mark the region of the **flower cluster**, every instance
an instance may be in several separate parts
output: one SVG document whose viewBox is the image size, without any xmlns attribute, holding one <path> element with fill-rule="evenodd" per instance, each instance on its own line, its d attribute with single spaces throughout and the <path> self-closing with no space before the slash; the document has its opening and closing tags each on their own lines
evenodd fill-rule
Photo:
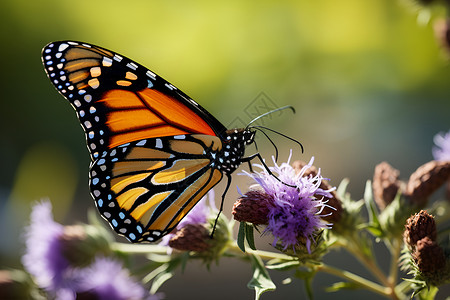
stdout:
<svg viewBox="0 0 450 300">
<path fill-rule="evenodd" d="M 26 232 L 26 252 L 22 260 L 25 268 L 48 298 L 68 300 L 99 299 L 125 300 L 140 299 L 159 299 L 155 294 L 163 282 L 174 276 L 176 268 L 184 268 L 188 259 L 199 259 L 208 265 L 213 261 L 218 261 L 222 256 L 242 258 L 251 263 L 254 273 L 249 285 L 255 288 L 258 300 L 263 292 L 275 289 L 267 269 L 285 270 L 295 269 L 293 278 L 303 278 L 308 285 L 316 273 L 321 271 L 338 276 L 348 281 L 334 286 L 335 290 L 356 285 L 393 299 L 407 299 L 424 291 L 426 298 L 437 291 L 437 287 L 450 282 L 450 242 L 439 235 L 436 225 L 448 210 L 448 200 L 436 201 L 430 209 L 428 200 L 450 177 L 450 133 L 436 136 L 435 159 L 420 166 L 405 181 L 400 178 L 400 172 L 384 161 L 376 166 L 372 183 L 368 180 L 363 200 L 354 201 L 346 190 L 349 181 L 344 179 L 336 191 L 321 175 L 321 170 L 313 166 L 313 157 L 308 164 L 297 160 L 291 165 L 289 161 L 279 164 L 274 160 L 272 166 L 254 165 L 258 172 L 243 172 L 255 182 L 247 190 L 233 206 L 233 218 L 240 223 L 237 240 L 231 237 L 233 222 L 218 214 L 213 191 L 199 201 L 171 233 L 164 237 L 159 245 L 132 245 L 114 242 L 110 234 L 92 225 L 63 226 L 53 220 L 50 203 L 45 201 L 34 206 L 31 216 L 31 223 Z M 346 270 L 328 266 L 322 257 L 335 248 L 344 249 L 359 259 L 379 281 L 372 282 Z M 151 294 L 119 263 L 117 252 L 123 257 L 132 253 L 144 255 L 149 263 L 141 269 L 149 268 L 143 281 L 150 285 Z M 374 239 L 385 244 L 391 255 L 390 275 L 378 267 L 371 245 Z M 263 234 L 272 234 L 272 245 L 283 253 L 257 250 L 254 241 L 254 228 L 263 227 Z M 11 295 L 32 294 L 26 289 L 20 290 L 18 283 L 9 272 L 0 273 L 0 299 L 3 287 Z M 398 283 L 398 257 L 401 261 L 401 270 L 413 275 L 410 281 Z M 364 206 L 368 211 L 360 213 Z"/>
<path fill-rule="evenodd" d="M 98 247 L 101 243 L 89 244 L 89 238 L 82 238 L 89 235 L 88 230 L 83 231 L 81 227 L 76 229 L 82 234 L 74 234 L 74 226 L 65 227 L 53 220 L 52 207 L 50 201 L 43 201 L 34 206 L 31 215 L 31 223 L 26 230 L 26 251 L 22 259 L 24 267 L 33 277 L 38 286 L 44 290 L 51 298 L 67 300 L 74 299 L 104 299 L 119 300 L 158 299 L 154 296 L 150 296 L 141 285 L 135 282 L 130 276 L 127 270 L 123 268 L 121 263 L 114 259 L 102 255 L 108 251 Z M 91 251 L 95 254 L 83 260 L 78 258 L 74 260 L 83 244 L 86 249 L 97 248 Z M 69 246 L 77 243 L 79 247 L 75 249 Z M 82 256 L 87 251 L 81 251 Z M 75 243 L 71 237 L 75 238 Z"/>
<path fill-rule="evenodd" d="M 320 174 L 320 170 L 314 175 L 304 176 L 308 169 L 312 168 L 313 158 L 312 160 L 297 172 L 288 162 L 278 165 L 274 159 L 274 166 L 268 169 L 261 165 L 254 165 L 262 171 L 251 173 L 245 172 L 244 174 L 251 177 L 259 186 L 255 189 L 250 191 L 241 198 L 239 203 L 235 204 L 234 213 L 234 218 L 239 221 L 254 222 L 262 219 L 268 225 L 263 232 L 270 232 L 274 237 L 273 246 L 280 245 L 283 250 L 290 248 L 294 250 L 296 245 L 304 244 L 309 254 L 311 250 L 311 243 L 315 234 L 322 229 L 330 228 L 331 224 L 327 223 L 322 218 L 326 216 L 323 212 L 325 208 L 330 206 L 326 204 L 327 200 L 333 197 L 331 193 L 332 189 L 325 190 L 321 188 L 323 178 Z M 243 209 L 246 205 L 249 209 Z M 265 218 L 262 214 L 266 214 Z"/>
</svg>

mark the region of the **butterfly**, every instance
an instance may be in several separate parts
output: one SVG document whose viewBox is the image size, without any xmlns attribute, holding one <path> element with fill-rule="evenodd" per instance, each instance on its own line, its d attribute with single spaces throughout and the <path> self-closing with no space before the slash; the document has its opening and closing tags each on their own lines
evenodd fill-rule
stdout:
<svg viewBox="0 0 450 300">
<path fill-rule="evenodd" d="M 225 177 L 228 179 L 222 201 L 231 183 L 231 174 L 243 163 L 257 157 L 262 161 L 260 154 L 244 157 L 245 147 L 254 142 L 255 130 L 251 128 L 229 130 L 205 109 L 167 81 L 141 65 L 112 51 L 90 44 L 72 41 L 58 41 L 46 45 L 42 52 L 42 60 L 48 77 L 59 92 L 68 100 L 75 110 L 86 137 L 87 145 L 91 158 L 89 186 L 91 194 L 100 213 L 116 232 L 132 242 L 154 242 L 173 230 L 181 220 L 205 194 Z"/>
</svg>

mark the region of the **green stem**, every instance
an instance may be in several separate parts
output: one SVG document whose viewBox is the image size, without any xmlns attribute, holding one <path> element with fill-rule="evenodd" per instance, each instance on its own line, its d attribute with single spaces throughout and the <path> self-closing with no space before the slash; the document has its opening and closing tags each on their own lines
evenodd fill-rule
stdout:
<svg viewBox="0 0 450 300">
<path fill-rule="evenodd" d="M 397 239 L 392 242 L 391 255 L 391 259 L 389 277 L 390 287 L 395 287 L 397 282 L 398 272 L 398 262 L 400 255 L 401 250 L 401 246 L 402 244 L 400 240 Z"/>
<path fill-rule="evenodd" d="M 318 265 L 317 270 L 325 272 L 345 279 L 355 283 L 369 290 L 379 294 L 387 297 L 391 297 L 391 289 L 380 285 L 359 276 L 350 272 L 343 270 L 338 269 L 324 264 L 323 264 L 319 266 Z M 398 298 L 393 298 L 396 299 Z"/>
<path fill-rule="evenodd" d="M 236 243 L 231 243 L 228 248 L 227 252 L 230 252 L 236 255 L 244 256 L 247 254 L 255 254 L 262 258 L 264 260 L 278 259 L 289 260 L 293 260 L 295 259 L 291 256 L 280 253 L 276 253 L 267 251 L 259 250 L 253 250 L 249 248 L 247 249 L 246 247 L 246 251 L 244 254 L 239 248 Z"/>
<path fill-rule="evenodd" d="M 386 286 L 390 286 L 389 280 L 388 279 L 378 266 L 375 261 L 375 258 L 370 258 L 363 254 L 363 251 L 361 251 L 358 243 L 356 242 L 352 242 L 354 243 L 341 243 L 342 247 L 352 254 L 375 276 L 382 284 Z M 357 247 L 352 247 L 352 245 L 354 245 Z"/>
<path fill-rule="evenodd" d="M 396 300 L 400 299 L 396 296 L 394 289 L 389 286 L 385 287 L 366 279 L 348 271 L 342 270 L 323 264 L 319 266 L 315 265 L 314 266 L 318 271 L 322 271 L 345 279 L 353 282 L 365 288 L 374 292 Z M 265 260 L 276 259 L 293 260 L 294 258 L 290 256 L 283 254 L 266 251 L 246 249 L 246 253 L 256 254 Z M 371 263 L 371 261 L 366 259 L 361 255 L 362 261 L 370 268 L 377 268 L 387 283 L 387 279 L 375 265 Z M 232 244 L 229 249 L 233 254 L 245 255 L 236 245 Z"/>
<path fill-rule="evenodd" d="M 128 244 L 115 242 L 111 246 L 112 250 L 115 251 L 131 254 L 147 254 L 151 253 L 162 254 L 167 254 L 167 249 L 168 251 L 169 247 L 157 245 L 143 244 Z"/>
</svg>

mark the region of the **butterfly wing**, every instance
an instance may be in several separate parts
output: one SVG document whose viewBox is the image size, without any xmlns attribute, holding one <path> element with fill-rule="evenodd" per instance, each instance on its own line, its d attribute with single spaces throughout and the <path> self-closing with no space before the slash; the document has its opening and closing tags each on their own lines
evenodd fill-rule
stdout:
<svg viewBox="0 0 450 300">
<path fill-rule="evenodd" d="M 42 56 L 45 69 L 54 86 L 73 105 L 86 136 L 87 144 L 92 160 L 90 175 L 90 185 L 91 193 L 101 214 L 107 219 L 115 230 L 133 242 L 154 241 L 172 230 L 209 189 L 222 180 L 222 172 L 212 167 L 215 155 L 221 148 L 226 128 L 203 108 L 171 84 L 139 64 L 121 55 L 94 45 L 70 41 L 49 43 L 43 50 Z"/>
<path fill-rule="evenodd" d="M 123 56 L 100 47 L 84 43 L 69 41 L 49 43 L 43 50 L 42 56 L 45 69 L 54 86 L 72 105 L 76 111 L 81 124 L 86 134 L 87 145 L 93 160 L 101 153 L 123 144 L 144 139 L 185 134 L 202 134 L 220 136 L 227 130 L 220 122 L 194 101 L 171 84 L 139 64 Z"/>
<path fill-rule="evenodd" d="M 215 168 L 211 168 L 211 157 L 221 150 L 222 144 L 218 137 L 206 135 L 196 134 L 192 135 L 146 139 L 119 146 L 103 153 L 101 158 L 92 163 L 90 174 L 90 188 L 100 213 L 108 220 L 116 232 L 125 236 L 132 242 L 148 241 L 153 242 L 172 230 L 179 222 L 207 192 L 222 179 L 223 173 Z"/>
</svg>

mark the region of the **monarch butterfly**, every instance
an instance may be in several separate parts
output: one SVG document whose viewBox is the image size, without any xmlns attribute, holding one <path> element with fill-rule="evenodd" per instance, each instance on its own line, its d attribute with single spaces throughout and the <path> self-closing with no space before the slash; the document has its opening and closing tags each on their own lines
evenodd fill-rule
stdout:
<svg viewBox="0 0 450 300">
<path fill-rule="evenodd" d="M 229 130 L 206 110 L 174 86 L 143 66 L 121 55 L 94 45 L 72 41 L 57 41 L 44 46 L 42 60 L 47 74 L 54 86 L 72 105 L 84 130 L 91 158 L 89 186 L 91 194 L 99 211 L 117 233 L 126 237 L 132 242 L 154 242 L 174 229 L 180 221 L 207 192 L 226 176 L 228 180 L 222 200 L 231 182 L 231 175 L 242 163 L 261 156 L 257 153 L 248 157 L 244 157 L 245 146 L 254 142 L 255 130 L 250 128 Z"/>
</svg>

